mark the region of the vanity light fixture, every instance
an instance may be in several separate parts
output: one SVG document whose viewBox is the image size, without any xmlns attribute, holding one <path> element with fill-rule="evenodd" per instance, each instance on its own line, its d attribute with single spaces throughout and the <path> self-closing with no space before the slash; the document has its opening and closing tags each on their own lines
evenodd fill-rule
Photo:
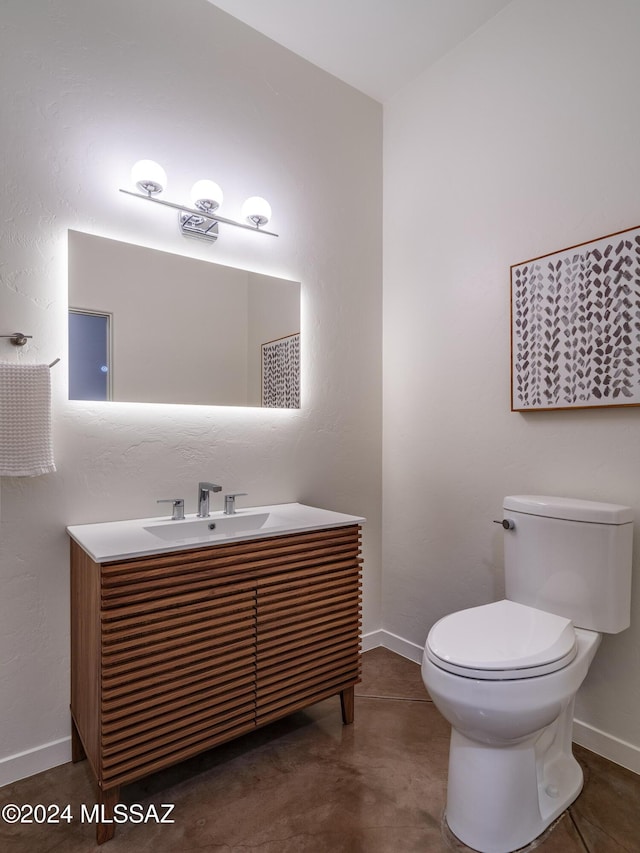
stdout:
<svg viewBox="0 0 640 853">
<path fill-rule="evenodd" d="M 271 207 L 265 199 L 255 196 L 246 200 L 242 207 L 242 215 L 248 224 L 220 216 L 216 213 L 223 201 L 223 192 L 217 183 L 207 179 L 197 181 L 193 186 L 191 192 L 192 207 L 179 204 L 155 197 L 167 187 L 167 177 L 163 168 L 153 160 L 141 160 L 134 164 L 131 174 L 132 181 L 140 192 L 134 192 L 121 188 L 119 192 L 179 210 L 179 227 L 184 236 L 215 242 L 218 236 L 218 224 L 222 223 L 273 236 L 279 236 L 273 232 L 267 231 L 262 227 L 271 219 Z"/>
</svg>

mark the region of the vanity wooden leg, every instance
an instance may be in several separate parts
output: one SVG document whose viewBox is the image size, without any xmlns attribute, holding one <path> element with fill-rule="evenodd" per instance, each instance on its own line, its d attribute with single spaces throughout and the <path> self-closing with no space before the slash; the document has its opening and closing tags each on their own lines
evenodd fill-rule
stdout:
<svg viewBox="0 0 640 853">
<path fill-rule="evenodd" d="M 340 692 L 341 709 L 342 713 L 343 724 L 347 725 L 353 723 L 354 719 L 354 700 L 355 690 L 354 685 L 345 689 Z"/>
<path fill-rule="evenodd" d="M 86 753 L 77 729 L 75 722 L 72 716 L 71 723 L 71 736 L 72 758 L 72 763 L 78 763 L 86 758 Z"/>
<path fill-rule="evenodd" d="M 116 786 L 105 790 L 100 789 L 98 802 L 100 810 L 100 816 L 105 822 L 98 822 L 96 828 L 96 840 L 99 845 L 108 841 L 114 837 L 115 831 L 115 824 L 113 823 L 114 807 L 119 802 L 120 794 L 120 787 Z"/>
</svg>

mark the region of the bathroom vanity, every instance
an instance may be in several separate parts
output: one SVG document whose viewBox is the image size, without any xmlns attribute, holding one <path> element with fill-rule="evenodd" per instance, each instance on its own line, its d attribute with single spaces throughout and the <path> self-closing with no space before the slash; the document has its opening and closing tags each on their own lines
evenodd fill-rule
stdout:
<svg viewBox="0 0 640 853">
<path fill-rule="evenodd" d="M 71 700 L 73 762 L 88 758 L 98 783 L 102 820 L 97 827 L 98 844 L 112 838 L 115 824 L 109 822 L 123 786 L 330 696 L 340 695 L 343 723 L 354 721 L 354 687 L 360 675 L 360 576 L 361 518 L 293 504 L 239 511 L 226 526 L 221 512 L 208 518 L 169 522 L 157 519 L 68 527 L 71 540 Z"/>
</svg>

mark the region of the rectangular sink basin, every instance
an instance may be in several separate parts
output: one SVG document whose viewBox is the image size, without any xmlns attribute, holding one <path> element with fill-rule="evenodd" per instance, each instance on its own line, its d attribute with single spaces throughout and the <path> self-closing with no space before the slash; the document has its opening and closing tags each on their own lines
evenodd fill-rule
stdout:
<svg viewBox="0 0 640 853">
<path fill-rule="evenodd" d="M 160 517 L 73 525 L 66 528 L 68 533 L 97 564 L 173 551 L 212 547 L 229 542 L 263 538 L 363 523 L 364 518 L 293 502 L 239 509 L 235 515 L 226 515 L 221 511 L 213 511 L 208 519 L 189 514 L 184 520 L 172 520 Z"/>
<path fill-rule="evenodd" d="M 245 532 L 259 530 L 266 526 L 282 525 L 283 521 L 272 513 L 263 512 L 248 515 L 240 514 L 220 517 L 219 515 L 203 518 L 188 519 L 144 526 L 145 531 L 166 541 L 180 541 L 196 539 L 207 539 L 231 536 Z"/>
</svg>

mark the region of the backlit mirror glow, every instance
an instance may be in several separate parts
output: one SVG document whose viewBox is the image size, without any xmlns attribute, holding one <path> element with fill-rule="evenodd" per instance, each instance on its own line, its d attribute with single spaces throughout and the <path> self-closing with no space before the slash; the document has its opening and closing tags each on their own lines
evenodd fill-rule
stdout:
<svg viewBox="0 0 640 853">
<path fill-rule="evenodd" d="M 277 278 L 70 230 L 68 250 L 70 333 L 70 399 L 112 400 L 118 402 L 171 403 L 289 408 L 300 407 L 300 283 Z M 98 326 L 102 337 L 97 354 L 82 348 L 94 333 L 96 316 L 109 318 Z M 100 381 L 93 382 L 89 373 L 94 369 L 101 373 Z"/>
</svg>

